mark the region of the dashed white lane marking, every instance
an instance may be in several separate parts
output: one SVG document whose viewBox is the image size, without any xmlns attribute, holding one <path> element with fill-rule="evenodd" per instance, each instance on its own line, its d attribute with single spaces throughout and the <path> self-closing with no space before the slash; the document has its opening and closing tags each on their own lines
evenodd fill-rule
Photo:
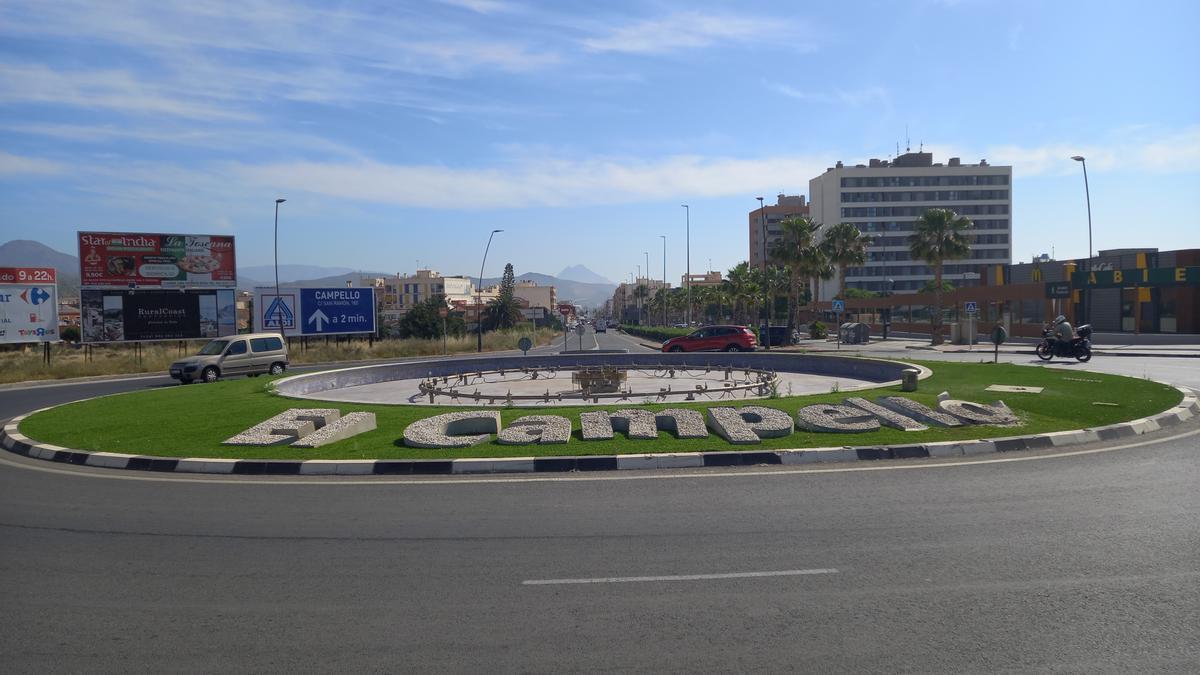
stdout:
<svg viewBox="0 0 1200 675">
<path fill-rule="evenodd" d="M 642 472 L 608 472 L 627 475 L 551 476 L 422 480 L 400 479 L 347 480 L 269 480 L 255 479 L 237 480 L 174 476 L 142 475 L 138 472 L 112 469 L 112 473 L 62 469 L 42 460 L 15 462 L 0 456 L 0 464 L 21 469 L 78 477 L 120 480 L 216 484 L 220 485 L 345 486 L 422 485 L 429 486 L 566 482 L 577 481 L 684 480 L 762 476 L 790 476 L 801 474 L 852 473 L 970 467 L 982 465 L 1046 460 L 1105 453 L 1126 449 L 1167 443 L 1200 434 L 1200 428 L 1183 434 L 1108 447 L 1043 455 L 948 462 L 889 465 L 734 472 L 705 470 L 685 473 L 638 475 Z"/>
<path fill-rule="evenodd" d="M 592 578 L 527 580 L 522 581 L 522 585 L 559 585 L 582 584 L 659 582 L 689 581 L 794 576 L 829 574 L 837 574 L 839 570 L 832 568 L 811 569 L 746 572 L 682 575 L 644 576 Z"/>
</svg>

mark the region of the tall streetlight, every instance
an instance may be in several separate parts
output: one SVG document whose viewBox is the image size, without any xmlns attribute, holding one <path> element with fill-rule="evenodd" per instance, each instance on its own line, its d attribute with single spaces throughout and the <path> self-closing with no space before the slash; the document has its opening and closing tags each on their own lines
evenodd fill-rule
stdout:
<svg viewBox="0 0 1200 675">
<path fill-rule="evenodd" d="M 762 234 L 763 267 L 764 305 L 766 319 L 765 323 L 766 327 L 765 332 L 766 334 L 762 340 L 765 346 L 765 350 L 769 351 L 770 347 L 770 315 L 771 311 L 770 302 L 770 290 L 767 278 L 767 231 L 765 215 L 764 197 L 760 196 L 755 198 L 760 202 L 760 218 Z"/>
<path fill-rule="evenodd" d="M 477 322 L 478 326 L 477 351 L 482 353 L 482 328 L 483 316 L 481 296 L 482 288 L 482 277 L 486 263 L 487 254 L 490 249 L 490 244 L 494 235 L 504 231 L 501 229 L 494 229 L 490 233 L 483 259 L 479 276 L 479 283 L 477 289 Z"/>
<path fill-rule="evenodd" d="M 275 304 L 280 307 L 278 311 L 282 314 L 282 308 L 279 304 L 280 302 L 280 289 L 278 269 L 278 225 L 279 205 L 287 200 L 283 198 L 276 198 L 275 204 L 274 241 L 274 262 L 275 284 Z M 283 332 L 282 320 L 280 319 L 279 324 L 280 332 Z"/>
<path fill-rule="evenodd" d="M 686 320 L 689 327 L 691 326 L 692 318 L 692 301 L 691 290 L 690 267 L 690 207 L 686 203 L 681 205 L 685 210 L 685 230 L 686 234 L 685 253 L 686 258 L 685 269 L 685 281 L 687 297 L 687 303 Z"/>
<path fill-rule="evenodd" d="M 1077 155 L 1072 157 L 1072 159 L 1081 163 L 1083 168 L 1083 173 L 1085 181 L 1085 194 L 1087 202 L 1088 225 L 1089 237 L 1089 250 L 1087 270 L 1090 273 L 1093 264 L 1092 259 L 1093 254 L 1092 241 L 1092 221 L 1090 205 L 1090 192 L 1086 169 L 1086 161 L 1083 156 Z M 1091 284 L 1089 283 L 1086 296 L 1085 305 L 1085 323 L 1090 323 L 1091 301 Z"/>
<path fill-rule="evenodd" d="M 659 235 L 663 242 L 663 296 L 664 326 L 668 325 L 666 294 L 667 283 L 666 266 L 666 235 Z"/>
</svg>

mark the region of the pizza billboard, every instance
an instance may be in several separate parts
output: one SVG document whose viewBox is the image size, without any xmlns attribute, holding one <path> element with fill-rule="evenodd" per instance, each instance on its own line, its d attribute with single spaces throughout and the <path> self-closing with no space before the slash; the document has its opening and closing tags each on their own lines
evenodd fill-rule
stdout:
<svg viewBox="0 0 1200 675">
<path fill-rule="evenodd" d="M 232 289 L 143 290 L 81 289 L 81 339 L 86 343 L 169 340 L 185 340 L 223 337 L 236 333 L 236 291 Z"/>
<path fill-rule="evenodd" d="M 233 236 L 141 233 L 78 232 L 81 288 L 117 289 L 122 288 L 235 288 L 237 279 L 234 240 Z"/>
<path fill-rule="evenodd" d="M 0 344 L 54 342 L 59 340 L 59 322 L 55 268 L 12 268 L 2 267 L 0 271 Z"/>
</svg>

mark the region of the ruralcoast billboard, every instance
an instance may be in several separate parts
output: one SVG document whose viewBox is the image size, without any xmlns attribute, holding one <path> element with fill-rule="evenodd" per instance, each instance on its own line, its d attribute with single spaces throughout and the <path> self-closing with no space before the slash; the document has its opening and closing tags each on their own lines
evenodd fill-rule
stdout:
<svg viewBox="0 0 1200 675">
<path fill-rule="evenodd" d="M 233 236 L 141 233 L 78 232 L 81 287 L 110 289 L 154 287 L 165 288 L 235 288 L 237 279 L 234 240 Z"/>
<path fill-rule="evenodd" d="M 236 334 L 236 299 L 234 289 L 128 290 L 81 289 L 82 341 L 87 343 L 108 342 L 201 339 L 221 337 Z"/>
<path fill-rule="evenodd" d="M 56 270 L 52 268 L 0 268 L 0 344 L 55 342 L 59 340 L 58 296 L 56 282 Z"/>
</svg>

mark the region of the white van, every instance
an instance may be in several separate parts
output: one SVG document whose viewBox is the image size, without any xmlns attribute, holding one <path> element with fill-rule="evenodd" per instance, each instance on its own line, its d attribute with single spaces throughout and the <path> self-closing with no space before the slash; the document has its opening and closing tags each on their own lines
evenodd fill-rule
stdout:
<svg viewBox="0 0 1200 675">
<path fill-rule="evenodd" d="M 214 382 L 226 375 L 239 375 L 256 376 L 260 374 L 282 374 L 289 364 L 287 346 L 281 335 L 273 333 L 253 333 L 242 335 L 235 335 L 212 340 L 195 355 L 171 364 L 169 370 L 170 377 L 180 380 L 182 384 L 188 384 L 197 379 L 207 382 Z"/>
</svg>

